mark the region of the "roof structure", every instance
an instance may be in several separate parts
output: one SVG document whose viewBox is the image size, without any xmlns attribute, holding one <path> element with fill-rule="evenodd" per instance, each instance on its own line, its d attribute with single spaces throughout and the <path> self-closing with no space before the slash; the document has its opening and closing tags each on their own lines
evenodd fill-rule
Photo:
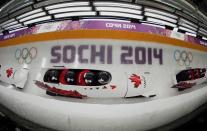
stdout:
<svg viewBox="0 0 207 131">
<path fill-rule="evenodd" d="M 143 23 L 144 22 L 157 25 L 166 26 L 171 29 L 178 28 L 182 32 L 186 32 L 194 34 L 198 36 L 203 36 L 207 37 L 207 16 L 205 13 L 203 6 L 207 5 L 207 2 L 203 0 L 185 0 L 181 1 L 163 0 L 115 0 L 111 1 L 107 0 L 12 0 L 10 1 L 0 1 L 6 3 L 2 7 L 0 13 L 0 33 L 2 33 L 29 26 L 53 21 L 57 21 L 69 19 L 109 19 L 118 19 L 125 20 L 133 22 Z"/>
</svg>

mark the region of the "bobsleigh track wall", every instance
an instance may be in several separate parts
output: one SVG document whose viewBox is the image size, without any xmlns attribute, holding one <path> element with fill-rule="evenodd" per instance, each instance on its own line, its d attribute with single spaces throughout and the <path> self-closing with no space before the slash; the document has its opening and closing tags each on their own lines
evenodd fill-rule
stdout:
<svg viewBox="0 0 207 131">
<path fill-rule="evenodd" d="M 20 3 L 23 5 L 16 9 L 19 3 L 11 3 L 0 12 L 5 14 L 0 21 L 1 32 L 0 39 L 0 105 L 26 120 L 49 129 L 65 131 L 68 130 L 133 130 L 145 130 L 154 129 L 160 127 L 176 120 L 192 112 L 201 106 L 206 103 L 207 90 L 207 47 L 206 34 L 207 24 L 205 26 L 206 16 L 199 11 L 191 13 L 189 9 L 183 7 L 195 8 L 184 2 L 184 3 L 152 1 L 117 1 L 113 2 L 105 1 L 62 1 L 42 0 L 32 1 Z M 196 13 L 201 16 L 198 18 L 193 15 Z M 17 10 L 7 11 L 12 8 Z"/>
</svg>

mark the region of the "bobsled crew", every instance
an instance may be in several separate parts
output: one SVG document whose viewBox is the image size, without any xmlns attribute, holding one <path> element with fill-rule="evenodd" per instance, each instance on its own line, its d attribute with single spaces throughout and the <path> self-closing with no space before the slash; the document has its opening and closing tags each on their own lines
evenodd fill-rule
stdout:
<svg viewBox="0 0 207 131">
<path fill-rule="evenodd" d="M 96 87 L 97 91 L 100 88 L 107 88 L 105 85 L 109 84 L 112 80 L 112 76 L 109 72 L 105 71 L 98 70 L 82 69 L 77 69 L 56 68 L 52 69 L 47 69 L 43 71 L 43 76 L 42 81 L 35 80 L 35 84 L 39 87 L 45 89 L 47 94 L 50 95 L 54 95 L 52 96 L 58 95 L 68 97 L 83 98 L 88 96 L 86 95 L 82 95 L 77 91 L 69 91 L 58 88 L 57 87 L 61 85 L 64 86 L 72 86 L 78 88 L 76 89 L 81 88 L 85 90 L 88 88 L 92 87 Z M 191 88 L 196 85 L 199 85 L 204 83 L 207 81 L 207 77 L 206 68 L 197 68 L 193 69 L 187 69 L 179 71 L 175 74 L 174 79 L 174 84 L 171 88 L 176 88 L 180 91 L 182 91 L 186 89 Z M 27 83 L 29 70 L 25 68 L 21 69 L 7 68 L 1 66 L 1 68 L 0 72 L 1 76 L 0 78 L 1 82 L 9 84 L 17 88 L 22 89 L 23 89 L 26 83 Z M 133 73 L 133 77 L 132 77 L 128 79 L 135 83 L 135 88 L 138 88 L 141 83 L 141 78 Z M 117 87 L 112 85 L 111 84 L 111 88 L 114 89 Z M 152 94 L 150 95 L 154 95 L 156 94 Z M 4 76 L 6 77 L 1 77 Z"/>
<path fill-rule="evenodd" d="M 181 91 L 192 87 L 193 87 L 193 86 L 201 84 L 207 82 L 206 73 L 206 68 L 194 68 L 196 69 L 191 69 L 183 70 L 176 74 L 176 80 L 175 84 L 176 83 L 173 87 L 174 88 L 179 88 L 177 89 Z"/>
</svg>

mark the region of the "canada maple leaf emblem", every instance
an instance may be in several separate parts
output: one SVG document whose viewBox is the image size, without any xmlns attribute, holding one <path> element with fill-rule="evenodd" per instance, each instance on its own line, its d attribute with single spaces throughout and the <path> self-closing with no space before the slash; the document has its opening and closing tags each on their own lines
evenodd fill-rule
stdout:
<svg viewBox="0 0 207 131">
<path fill-rule="evenodd" d="M 141 79 L 140 76 L 136 75 L 137 74 L 132 74 L 130 78 L 128 79 L 130 79 L 133 84 L 134 82 L 134 87 L 137 88 L 138 88 L 141 83 Z"/>
<path fill-rule="evenodd" d="M 13 72 L 13 68 L 10 68 L 6 70 L 7 75 L 8 79 L 11 75 L 12 77 Z"/>
</svg>

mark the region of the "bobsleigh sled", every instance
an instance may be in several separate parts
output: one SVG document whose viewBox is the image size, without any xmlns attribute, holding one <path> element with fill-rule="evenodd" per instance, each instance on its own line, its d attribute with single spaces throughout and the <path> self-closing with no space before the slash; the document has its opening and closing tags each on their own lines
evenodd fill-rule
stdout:
<svg viewBox="0 0 207 131">
<path fill-rule="evenodd" d="M 175 75 L 174 82 L 175 83 L 172 88 L 178 88 L 179 91 L 182 91 L 186 89 L 191 88 L 196 85 L 203 84 L 201 83 L 207 82 L 207 75 L 206 68 L 195 68 L 193 69 L 189 69 L 183 70 L 179 72 Z"/>
<path fill-rule="evenodd" d="M 20 89 L 23 89 L 27 81 L 28 77 L 29 70 L 25 68 L 14 68 L 6 66 L 2 66 L 1 64 L 0 73 L 0 81 L 14 86 Z"/>
<path fill-rule="evenodd" d="M 107 97 L 123 97 L 128 98 L 141 96 L 145 97 L 149 97 L 156 96 L 155 92 L 150 88 L 150 84 L 146 85 L 147 82 L 150 76 L 145 76 L 145 77 L 139 73 L 140 74 L 131 73 L 125 74 L 127 73 L 119 73 L 119 79 L 116 77 L 114 77 L 118 75 L 114 72 L 101 70 L 87 69 L 71 69 L 67 68 L 63 67 L 65 68 L 50 68 L 42 69 L 41 74 L 42 74 L 40 79 L 36 80 L 35 79 L 35 84 L 39 87 L 46 90 L 46 94 L 56 96 L 56 95 L 61 96 L 80 98 L 91 97 L 97 98 L 98 97 L 102 98 Z M 121 81 L 118 80 L 121 79 L 123 80 Z M 119 84 L 114 84 L 114 83 L 118 83 Z"/>
</svg>

